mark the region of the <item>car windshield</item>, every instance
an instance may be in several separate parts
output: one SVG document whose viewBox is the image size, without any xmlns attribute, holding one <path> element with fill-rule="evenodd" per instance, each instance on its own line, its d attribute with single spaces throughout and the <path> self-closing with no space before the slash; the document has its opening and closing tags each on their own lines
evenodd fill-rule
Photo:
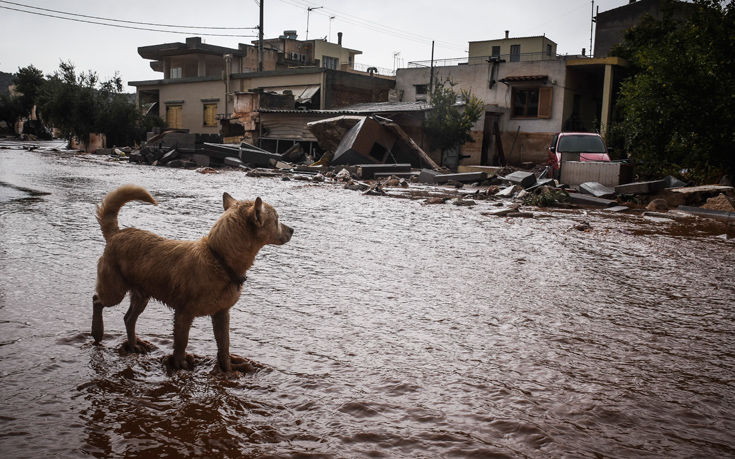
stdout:
<svg viewBox="0 0 735 459">
<path fill-rule="evenodd" d="M 604 144 L 601 138 L 597 136 L 587 135 L 568 135 L 566 136 L 562 136 L 558 144 L 557 151 L 560 152 L 587 153 L 606 153 Z"/>
</svg>

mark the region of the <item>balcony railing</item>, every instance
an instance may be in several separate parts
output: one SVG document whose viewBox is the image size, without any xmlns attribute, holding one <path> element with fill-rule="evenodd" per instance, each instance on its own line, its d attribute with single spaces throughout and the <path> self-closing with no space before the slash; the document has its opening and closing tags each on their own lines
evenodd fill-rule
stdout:
<svg viewBox="0 0 735 459">
<path fill-rule="evenodd" d="M 484 64 L 495 60 L 499 60 L 507 62 L 522 62 L 537 61 L 558 60 L 565 56 L 554 54 L 550 54 L 538 52 L 536 53 L 504 54 L 496 56 L 481 56 L 465 57 L 442 59 L 435 59 L 433 62 L 434 67 L 444 67 L 460 65 L 477 64 Z M 413 61 L 408 63 L 408 68 L 427 68 L 431 66 L 431 60 L 425 60 L 423 61 Z"/>
<path fill-rule="evenodd" d="M 375 73 L 380 75 L 389 76 L 394 76 L 396 71 L 386 68 L 374 66 L 369 64 L 355 63 L 353 68 L 357 71 L 369 73 L 370 69 L 374 69 Z"/>
</svg>

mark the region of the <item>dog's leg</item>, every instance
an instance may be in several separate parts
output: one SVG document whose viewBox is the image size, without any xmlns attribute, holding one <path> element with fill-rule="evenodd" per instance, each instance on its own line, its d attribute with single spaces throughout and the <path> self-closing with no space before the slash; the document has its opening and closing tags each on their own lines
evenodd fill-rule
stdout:
<svg viewBox="0 0 735 459">
<path fill-rule="evenodd" d="M 212 317 L 213 329 L 218 351 L 217 354 L 218 362 L 221 370 L 227 372 L 232 371 L 232 367 L 229 349 L 229 308 L 215 313 Z"/>
<path fill-rule="evenodd" d="M 177 311 L 174 313 L 174 350 L 171 363 L 174 369 L 191 369 L 193 366 L 193 357 L 185 353 L 188 342 L 189 333 L 194 317 L 190 315 Z"/>
<path fill-rule="evenodd" d="M 103 314 L 102 313 L 104 306 L 100 301 L 98 295 L 95 293 L 93 297 L 93 308 L 92 329 L 91 333 L 95 342 L 95 343 L 99 343 L 102 339 L 104 332 Z"/>
<path fill-rule="evenodd" d="M 261 366 L 244 358 L 229 353 L 229 317 L 230 319 L 229 309 L 218 312 L 212 315 L 212 319 L 214 334 L 218 349 L 217 357 L 220 370 L 225 372 L 236 371 L 249 372 Z"/>
<path fill-rule="evenodd" d="M 131 290 L 130 306 L 124 317 L 127 334 L 127 340 L 123 347 L 129 352 L 138 353 L 145 353 L 151 350 L 151 344 L 137 338 L 135 331 L 136 322 L 139 315 L 143 312 L 147 305 L 149 298 L 144 296 L 139 291 Z"/>
</svg>

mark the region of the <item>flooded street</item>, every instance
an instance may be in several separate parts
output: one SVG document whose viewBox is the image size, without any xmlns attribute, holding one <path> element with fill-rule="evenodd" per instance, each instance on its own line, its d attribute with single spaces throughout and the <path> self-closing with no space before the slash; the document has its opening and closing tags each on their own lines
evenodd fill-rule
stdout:
<svg viewBox="0 0 735 459">
<path fill-rule="evenodd" d="M 558 211 L 526 220 L 482 216 L 492 204 L 481 201 L 477 207 L 429 206 L 417 201 L 368 196 L 333 185 L 250 177 L 234 170 L 206 176 L 189 170 L 137 166 L 97 156 L 6 149 L 0 151 L 0 446 L 4 457 L 143 457 L 176 456 L 213 457 L 309 456 L 328 457 L 733 457 L 735 444 L 735 242 L 711 233 L 628 215 L 611 216 L 600 211 Z M 172 312 L 153 301 L 138 320 L 138 335 L 155 346 L 147 355 L 130 355 L 121 351 L 128 300 L 105 311 L 106 337 L 95 347 L 90 332 L 97 260 L 105 245 L 93 212 L 106 193 L 127 182 L 145 186 L 160 203 L 157 207 L 135 202 L 122 208 L 119 224 L 149 230 L 173 239 L 197 239 L 207 233 L 222 211 L 223 191 L 241 200 L 261 197 L 277 209 L 282 222 L 296 229 L 292 240 L 284 246 L 266 246 L 257 257 L 239 301 L 231 311 L 231 350 L 265 366 L 261 371 L 230 378 L 214 373 L 216 347 L 209 318 L 195 319 L 187 350 L 197 356 L 194 371 L 169 372 L 163 362 L 172 351 Z M 591 232 L 572 229 L 583 220 L 590 222 Z"/>
</svg>

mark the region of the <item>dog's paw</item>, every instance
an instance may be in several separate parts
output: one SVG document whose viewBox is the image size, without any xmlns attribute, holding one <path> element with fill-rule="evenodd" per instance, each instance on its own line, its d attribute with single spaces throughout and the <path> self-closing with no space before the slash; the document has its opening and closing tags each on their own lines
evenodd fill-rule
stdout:
<svg viewBox="0 0 735 459">
<path fill-rule="evenodd" d="M 230 359 L 232 371 L 236 371 L 245 373 L 249 373 L 257 371 L 263 368 L 263 365 L 255 361 L 231 354 Z"/>
<path fill-rule="evenodd" d="M 126 340 L 123 344 L 123 349 L 130 353 L 138 353 L 142 354 L 150 352 L 152 348 L 151 342 L 144 341 L 139 339 L 136 339 L 135 345 L 131 345 L 129 341 Z"/>
<path fill-rule="evenodd" d="M 192 370 L 194 366 L 194 356 L 187 354 L 182 358 L 177 359 L 174 355 L 169 357 L 168 362 L 169 365 L 172 369 L 177 370 L 181 369 L 186 370 Z"/>
</svg>

